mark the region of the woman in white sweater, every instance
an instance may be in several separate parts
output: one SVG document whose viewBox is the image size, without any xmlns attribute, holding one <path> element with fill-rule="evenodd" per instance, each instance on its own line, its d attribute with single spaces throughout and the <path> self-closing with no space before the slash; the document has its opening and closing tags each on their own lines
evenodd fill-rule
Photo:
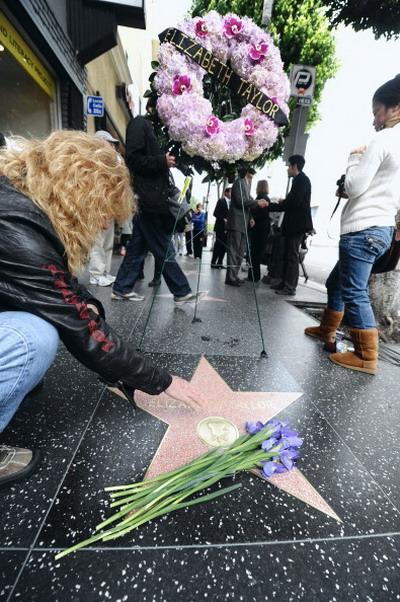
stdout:
<svg viewBox="0 0 400 602">
<path fill-rule="evenodd" d="M 319 326 L 306 328 L 305 333 L 332 345 L 336 338 L 336 330 L 340 324 L 345 310 L 350 329 L 355 351 L 330 354 L 330 360 L 340 366 L 372 374 L 376 374 L 378 353 L 378 333 L 368 293 L 368 283 L 374 263 L 389 249 L 393 238 L 396 213 L 400 205 L 400 74 L 377 89 L 373 98 L 374 127 L 377 133 L 368 146 L 353 150 L 350 155 L 346 172 L 345 187 L 348 199 L 341 216 L 341 234 L 339 246 L 339 260 L 327 280 L 328 303 Z"/>
</svg>

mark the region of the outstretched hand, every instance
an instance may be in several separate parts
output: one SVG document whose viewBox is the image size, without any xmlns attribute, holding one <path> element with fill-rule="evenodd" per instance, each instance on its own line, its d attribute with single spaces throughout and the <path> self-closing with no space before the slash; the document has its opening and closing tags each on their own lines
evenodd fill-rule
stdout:
<svg viewBox="0 0 400 602">
<path fill-rule="evenodd" d="M 189 382 L 177 376 L 173 376 L 172 384 L 164 391 L 169 396 L 183 402 L 193 409 L 197 409 L 207 402 L 202 392 Z"/>
</svg>

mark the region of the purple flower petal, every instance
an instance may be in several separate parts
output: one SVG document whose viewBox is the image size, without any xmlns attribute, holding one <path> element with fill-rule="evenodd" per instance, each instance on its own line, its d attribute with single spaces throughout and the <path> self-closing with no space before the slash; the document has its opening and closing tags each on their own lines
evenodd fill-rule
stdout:
<svg viewBox="0 0 400 602">
<path fill-rule="evenodd" d="M 258 421 L 256 422 L 247 422 L 246 425 L 246 430 L 249 434 L 253 435 L 257 433 L 262 429 L 264 428 L 264 424 L 262 422 Z"/>
<path fill-rule="evenodd" d="M 281 462 L 288 471 L 292 469 L 293 467 L 293 461 L 290 453 L 286 450 L 280 454 L 280 460 Z"/>
<path fill-rule="evenodd" d="M 268 451 L 272 449 L 277 443 L 277 439 L 276 439 L 272 437 L 268 439 L 263 441 L 261 445 L 261 447 L 264 451 Z"/>
<path fill-rule="evenodd" d="M 266 477 L 270 477 L 275 473 L 277 469 L 277 465 L 276 463 L 272 461 L 268 461 L 263 464 L 262 470 L 264 474 Z"/>
</svg>

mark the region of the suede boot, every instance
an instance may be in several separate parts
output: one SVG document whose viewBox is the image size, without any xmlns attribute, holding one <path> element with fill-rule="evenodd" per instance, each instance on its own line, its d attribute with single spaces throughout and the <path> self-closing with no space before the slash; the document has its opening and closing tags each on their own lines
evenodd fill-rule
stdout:
<svg viewBox="0 0 400 602">
<path fill-rule="evenodd" d="M 378 360 L 378 356 L 379 336 L 376 327 L 371 329 L 350 329 L 351 334 L 351 338 L 354 344 L 355 352 L 335 353 L 330 355 L 329 359 L 333 362 L 343 367 L 370 374 L 375 374 L 377 370 Z"/>
<path fill-rule="evenodd" d="M 304 331 L 306 335 L 317 338 L 327 344 L 334 344 L 336 339 L 336 331 L 342 320 L 344 313 L 327 308 L 326 307 L 321 319 L 320 325 L 315 327 L 307 327 Z"/>
</svg>

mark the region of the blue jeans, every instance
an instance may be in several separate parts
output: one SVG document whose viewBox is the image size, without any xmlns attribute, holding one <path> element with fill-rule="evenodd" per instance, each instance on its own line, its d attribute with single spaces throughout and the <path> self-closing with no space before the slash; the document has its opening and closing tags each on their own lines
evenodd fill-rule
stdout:
<svg viewBox="0 0 400 602">
<path fill-rule="evenodd" d="M 24 312 L 5 311 L 0 313 L 0 433 L 4 430 L 24 398 L 40 381 L 53 362 L 57 351 L 59 338 L 57 331 L 51 324 L 32 314 Z"/>
<path fill-rule="evenodd" d="M 156 259 L 162 264 L 166 258 L 162 274 L 170 291 L 177 297 L 182 297 L 190 293 L 191 289 L 187 280 L 180 267 L 175 260 L 175 249 L 171 240 L 173 234 L 168 232 L 165 223 L 166 216 L 140 214 L 134 223 L 132 237 L 126 249 L 126 254 L 118 272 L 113 288 L 115 292 L 123 294 L 130 292 L 138 278 L 142 264 L 149 249 Z"/>
<path fill-rule="evenodd" d="M 368 283 L 374 263 L 389 249 L 393 238 L 394 228 L 390 227 L 373 227 L 341 236 L 339 246 L 339 261 L 333 269 L 326 282 L 328 297 L 328 308 L 338 311 L 346 310 L 346 315 L 350 326 L 359 329 L 368 329 L 377 327 L 368 294 Z"/>
</svg>

